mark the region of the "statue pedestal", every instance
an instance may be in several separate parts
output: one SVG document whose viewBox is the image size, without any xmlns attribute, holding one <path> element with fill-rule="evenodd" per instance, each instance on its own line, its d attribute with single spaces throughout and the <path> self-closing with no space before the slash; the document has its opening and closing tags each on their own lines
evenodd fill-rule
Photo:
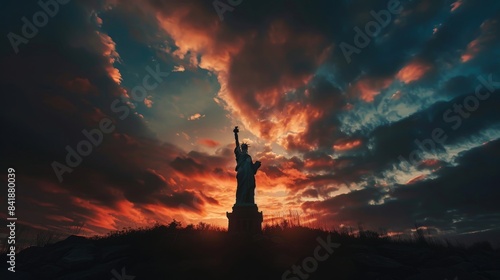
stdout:
<svg viewBox="0 0 500 280">
<path fill-rule="evenodd" d="M 226 212 L 229 221 L 228 228 L 228 233 L 247 233 L 258 234 L 262 233 L 262 228 L 263 216 L 262 212 L 259 212 L 256 204 L 242 205 L 236 205 L 236 204 L 232 207 L 233 211 L 232 213 Z"/>
</svg>

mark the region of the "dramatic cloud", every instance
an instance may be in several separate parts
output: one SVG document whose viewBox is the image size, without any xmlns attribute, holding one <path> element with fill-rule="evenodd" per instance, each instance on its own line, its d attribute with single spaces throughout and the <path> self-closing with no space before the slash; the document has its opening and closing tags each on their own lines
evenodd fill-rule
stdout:
<svg viewBox="0 0 500 280">
<path fill-rule="evenodd" d="M 199 139 L 198 142 L 199 143 L 202 145 L 206 146 L 210 148 L 214 148 L 220 145 L 220 143 L 214 140 L 210 139 L 202 138 L 204 139 Z"/>
</svg>

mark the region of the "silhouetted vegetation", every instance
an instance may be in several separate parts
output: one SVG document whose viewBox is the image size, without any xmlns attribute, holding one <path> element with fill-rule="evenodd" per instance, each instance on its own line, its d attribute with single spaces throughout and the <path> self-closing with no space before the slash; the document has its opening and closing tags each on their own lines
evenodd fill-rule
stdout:
<svg viewBox="0 0 500 280">
<path fill-rule="evenodd" d="M 85 275 L 93 275 L 94 279 L 111 279 L 110 270 L 116 268 L 127 267 L 127 273 L 145 279 L 280 279 L 285 271 L 289 270 L 295 265 L 301 266 L 305 260 L 314 256 L 315 249 L 321 245 L 320 240 L 328 240 L 341 245 L 323 261 L 318 262 L 317 268 L 306 279 L 370 279 L 380 277 L 390 277 L 387 279 L 405 279 L 409 277 L 425 277 L 415 279 L 452 279 L 456 276 L 486 275 L 490 271 L 500 271 L 500 252 L 487 242 L 480 242 L 468 247 L 445 240 L 441 241 L 431 238 L 423 226 L 415 225 L 414 236 L 390 238 L 385 232 L 377 232 L 364 229 L 362 225 L 355 229 L 348 227 L 336 228 L 332 230 L 316 229 L 300 225 L 297 220 L 283 220 L 265 224 L 262 235 L 230 234 L 224 229 L 203 223 L 185 225 L 175 220 L 167 224 L 155 224 L 149 227 L 129 228 L 110 232 L 105 235 L 88 238 L 73 236 L 61 242 L 39 248 L 29 248 L 19 254 L 19 269 L 33 273 L 37 279 L 55 279 L 63 275 L 72 275 L 68 279 Z M 71 256 L 78 262 L 82 259 L 79 255 L 82 251 L 89 260 L 85 271 L 79 262 L 77 270 L 53 270 L 62 262 L 70 262 L 66 267 L 71 267 Z M 79 253 L 70 254 L 72 249 Z M 52 270 L 45 270 L 48 265 Z M 465 265 L 468 270 L 461 269 Z M 58 273 L 56 277 L 50 273 Z"/>
</svg>

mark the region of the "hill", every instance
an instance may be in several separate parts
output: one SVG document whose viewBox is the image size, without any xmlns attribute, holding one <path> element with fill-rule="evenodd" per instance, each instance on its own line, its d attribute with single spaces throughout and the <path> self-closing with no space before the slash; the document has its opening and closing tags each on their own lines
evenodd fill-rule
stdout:
<svg viewBox="0 0 500 280">
<path fill-rule="evenodd" d="M 222 230 L 203 226 L 182 228 L 179 224 L 174 222 L 169 225 L 156 225 L 150 228 L 130 229 L 112 232 L 105 236 L 89 238 L 78 236 L 71 236 L 62 241 L 42 247 L 30 247 L 20 252 L 16 259 L 16 273 L 6 271 L 6 255 L 2 255 L 2 279 L 72 279 L 114 279 L 118 280 L 163 279 L 286 279 L 290 280 L 311 279 L 500 279 L 500 251 L 491 248 L 490 243 L 478 243 L 469 247 L 454 245 L 428 240 L 422 237 L 411 240 L 397 240 L 379 237 L 378 233 L 367 231 L 355 235 L 346 231 L 330 232 L 302 227 L 267 227 L 262 235 L 234 235 Z"/>
</svg>

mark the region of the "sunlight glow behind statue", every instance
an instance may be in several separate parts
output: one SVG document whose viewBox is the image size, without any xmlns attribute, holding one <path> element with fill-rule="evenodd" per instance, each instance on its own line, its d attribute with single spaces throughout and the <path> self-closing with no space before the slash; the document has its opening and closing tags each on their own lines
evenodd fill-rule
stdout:
<svg viewBox="0 0 500 280">
<path fill-rule="evenodd" d="M 236 205 L 250 205 L 255 204 L 254 195 L 256 186 L 255 175 L 257 171 L 261 165 L 261 161 L 252 162 L 252 158 L 248 153 L 248 149 L 249 145 L 247 143 L 243 143 L 240 145 L 238 137 L 239 130 L 237 125 L 233 131 L 234 133 L 236 146 L 234 150 L 235 155 L 237 164 L 235 170 L 237 173 L 236 177 L 237 179 Z"/>
</svg>

